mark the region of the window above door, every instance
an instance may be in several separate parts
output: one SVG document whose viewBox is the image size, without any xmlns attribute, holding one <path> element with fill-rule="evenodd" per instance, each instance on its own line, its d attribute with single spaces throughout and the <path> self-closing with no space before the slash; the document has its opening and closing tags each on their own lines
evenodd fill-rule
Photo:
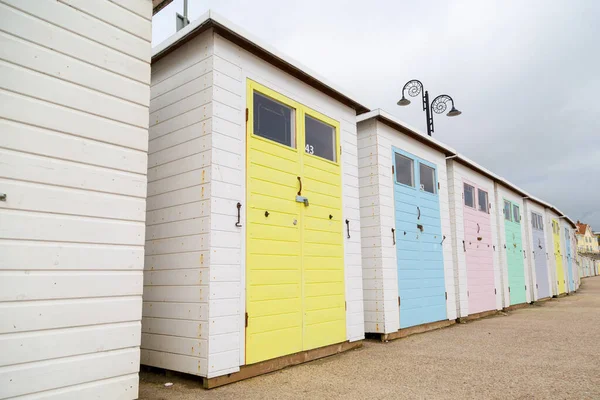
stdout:
<svg viewBox="0 0 600 400">
<path fill-rule="evenodd" d="M 520 223 L 520 209 L 518 205 L 513 204 L 513 221 L 517 223 Z"/>
<path fill-rule="evenodd" d="M 336 132 L 335 127 L 325 123 L 309 115 L 305 115 L 305 152 L 334 162 L 336 161 Z"/>
<path fill-rule="evenodd" d="M 505 220 L 510 221 L 512 221 L 512 217 L 511 213 L 512 213 L 511 207 L 511 203 L 509 201 L 505 200 L 504 201 L 504 210 L 503 208 L 504 216 Z"/>
<path fill-rule="evenodd" d="M 472 186 L 466 183 L 463 184 L 464 191 L 463 195 L 464 199 L 464 205 L 468 207 L 475 208 L 475 188 Z"/>
<path fill-rule="evenodd" d="M 414 161 L 407 157 L 397 153 L 395 153 L 395 170 L 396 182 L 407 186 L 414 187 L 415 182 L 414 177 Z"/>
<path fill-rule="evenodd" d="M 435 174 L 435 169 L 431 167 L 420 162 L 419 165 L 419 171 L 420 189 L 427 192 L 434 194 L 436 193 L 435 182 L 436 181 Z"/>
<path fill-rule="evenodd" d="M 489 210 L 488 193 L 482 189 L 478 189 L 478 210 L 487 213 L 489 212 Z"/>
<path fill-rule="evenodd" d="M 254 134 L 292 148 L 296 148 L 295 121 L 295 109 L 255 91 L 253 94 L 254 110 L 254 120 L 253 122 Z"/>
<path fill-rule="evenodd" d="M 338 164 L 340 156 L 340 127 L 339 122 L 264 86 L 248 79 L 248 118 L 252 121 L 249 130 L 250 134 L 276 143 L 294 150 L 304 147 L 304 153 Z"/>
</svg>

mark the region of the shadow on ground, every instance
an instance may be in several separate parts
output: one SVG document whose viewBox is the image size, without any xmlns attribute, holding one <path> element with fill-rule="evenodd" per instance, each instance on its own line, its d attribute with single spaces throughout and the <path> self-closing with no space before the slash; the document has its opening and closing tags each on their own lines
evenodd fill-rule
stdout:
<svg viewBox="0 0 600 400">
<path fill-rule="evenodd" d="M 414 336 L 387 343 L 364 341 L 364 348 L 208 391 L 203 389 L 199 380 L 148 372 L 141 372 L 140 400 L 255 399 L 261 400 L 314 398 L 323 399 L 385 399 L 418 398 L 436 399 L 449 398 L 473 398 L 600 399 L 600 277 L 582 279 L 582 286 L 576 294 L 542 303 L 494 317 Z M 174 382 L 172 387 L 165 387 L 164 382 Z"/>
</svg>

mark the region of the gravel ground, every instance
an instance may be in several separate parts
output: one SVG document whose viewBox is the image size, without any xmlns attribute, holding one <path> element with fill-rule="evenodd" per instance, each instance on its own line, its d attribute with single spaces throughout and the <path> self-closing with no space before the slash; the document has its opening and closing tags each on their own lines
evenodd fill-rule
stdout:
<svg viewBox="0 0 600 400">
<path fill-rule="evenodd" d="M 208 391 L 201 388 L 199 380 L 146 372 L 141 373 L 140 400 L 254 399 L 294 399 L 307 398 L 330 399 L 387 399 L 416 398 L 439 399 L 445 398 L 502 399 L 508 398 L 531 399 L 600 399 L 600 277 L 583 279 L 581 288 L 575 295 L 553 300 L 508 313 L 386 343 L 365 341 L 363 348 Z M 164 382 L 174 382 L 172 387 L 164 387 Z"/>
</svg>

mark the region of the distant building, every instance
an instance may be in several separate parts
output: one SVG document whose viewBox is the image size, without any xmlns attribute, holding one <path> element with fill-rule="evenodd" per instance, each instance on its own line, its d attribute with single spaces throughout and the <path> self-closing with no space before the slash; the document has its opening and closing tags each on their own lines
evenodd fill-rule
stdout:
<svg viewBox="0 0 600 400">
<path fill-rule="evenodd" d="M 591 226 L 588 224 L 581 223 L 580 221 L 577 221 L 577 232 L 576 232 L 578 252 L 581 253 L 600 253 L 600 248 L 598 236 L 598 233 L 593 233 Z"/>
</svg>

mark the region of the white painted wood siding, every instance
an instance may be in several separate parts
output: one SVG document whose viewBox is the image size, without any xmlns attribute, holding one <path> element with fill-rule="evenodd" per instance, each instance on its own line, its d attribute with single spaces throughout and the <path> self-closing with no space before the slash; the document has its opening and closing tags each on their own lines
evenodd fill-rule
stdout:
<svg viewBox="0 0 600 400">
<path fill-rule="evenodd" d="M 245 212 L 245 175 L 244 170 L 246 149 L 245 118 L 247 79 L 251 79 L 340 122 L 341 127 L 343 202 L 344 219 L 350 219 L 350 239 L 345 239 L 345 268 L 347 311 L 347 340 L 354 341 L 364 338 L 363 302 L 358 178 L 356 112 L 293 77 L 215 33 L 213 62 L 214 72 L 213 124 L 212 132 L 214 163 L 211 171 L 213 175 L 211 193 L 221 208 L 218 213 L 212 210 L 211 216 L 220 215 L 223 222 L 210 233 L 211 252 L 221 252 L 230 254 L 229 260 L 211 264 L 211 278 L 213 269 L 220 272 L 213 278 L 219 281 L 210 292 L 209 366 L 207 376 L 212 377 L 237 371 L 244 363 L 245 267 L 245 221 L 242 219 L 242 228 L 235 228 L 237 210 L 235 206 L 239 200 L 242 204 L 242 218 Z"/>
<path fill-rule="evenodd" d="M 395 228 L 394 189 L 392 171 L 392 145 L 435 164 L 440 187 L 438 191 L 439 195 L 442 234 L 446 236 L 443 246 L 444 269 L 446 290 L 448 295 L 447 306 L 447 319 L 452 320 L 457 319 L 455 277 L 452 247 L 452 232 L 450 218 L 445 155 L 399 132 L 385 124 L 373 119 L 359 123 L 359 164 L 360 178 L 363 275 L 365 304 L 365 332 L 388 333 L 399 330 L 398 282 L 396 252 L 390 228 Z"/>
<path fill-rule="evenodd" d="M 129 0 L 139 12 L 135 13 L 120 5 L 121 0 L 88 2 L 79 0 L 33 1 L 1 0 L 0 8 L 0 192 L 7 194 L 7 202 L 0 202 L 0 398 L 80 399 L 84 398 L 137 399 L 142 296 L 150 69 L 151 1 Z"/>
<path fill-rule="evenodd" d="M 183 45 L 171 54 L 152 65 L 150 112 L 150 138 L 148 152 L 148 193 L 146 223 L 146 252 L 144 270 L 143 316 L 142 321 L 141 364 L 206 376 L 208 360 L 209 283 L 211 279 L 209 267 L 220 256 L 210 252 L 210 238 L 214 223 L 219 223 L 218 218 L 210 218 L 216 200 L 211 197 L 212 183 L 212 119 L 213 78 L 212 33 L 206 32 Z"/>
<path fill-rule="evenodd" d="M 378 133 L 379 123 L 374 119 L 358 123 L 358 156 L 362 255 L 365 332 L 374 333 L 390 333 L 399 330 L 398 295 L 396 253 L 394 248 L 390 230 L 394 223 L 394 209 L 393 190 L 391 173 L 383 171 L 391 162 L 391 149 L 387 152 L 381 149 L 380 143 L 382 139 Z M 390 231 L 388 235 L 384 234 L 386 229 Z"/>
<path fill-rule="evenodd" d="M 455 269 L 458 273 L 458 280 L 459 316 L 464 317 L 469 315 L 467 289 L 467 272 L 465 255 L 462 244 L 465 237 L 463 203 L 463 179 L 474 183 L 488 192 L 488 200 L 491 205 L 490 214 L 492 239 L 492 243 L 495 248 L 493 252 L 493 259 L 495 283 L 495 287 L 499 289 L 503 286 L 500 270 L 500 266 L 498 242 L 497 213 L 501 211 L 497 209 L 497 204 L 493 181 L 480 173 L 451 159 L 447 159 L 450 213 L 450 219 L 453 226 L 453 235 L 455 239 L 453 243 L 453 250 Z M 496 299 L 496 309 L 502 309 L 503 300 L 502 290 L 497 290 Z"/>
</svg>

